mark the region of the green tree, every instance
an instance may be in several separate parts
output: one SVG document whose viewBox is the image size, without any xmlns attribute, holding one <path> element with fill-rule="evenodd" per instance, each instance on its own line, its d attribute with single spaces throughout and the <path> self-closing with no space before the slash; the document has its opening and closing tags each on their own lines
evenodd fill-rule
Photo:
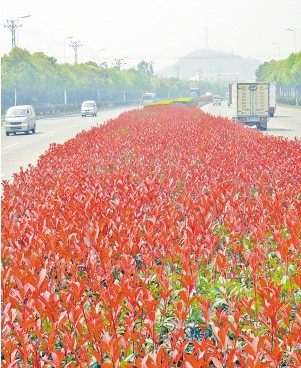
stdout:
<svg viewBox="0 0 301 368">
<path fill-rule="evenodd" d="M 23 49 L 15 48 L 9 54 L 2 57 L 2 109 L 14 103 L 14 96 L 18 96 L 18 103 L 31 103 L 35 106 L 61 105 L 68 103 L 77 106 L 85 99 L 95 99 L 101 104 L 105 105 L 117 103 L 127 103 L 131 101 L 139 101 L 144 92 L 155 92 L 160 99 L 189 96 L 189 90 L 190 82 L 174 78 L 163 79 L 154 75 L 152 63 L 142 60 L 136 68 L 123 69 L 124 59 L 116 59 L 114 67 L 109 68 L 104 64 L 98 65 L 92 61 L 80 64 L 58 64 L 56 59 L 39 52 L 32 54 Z M 201 93 L 208 91 L 219 91 L 219 88 L 223 88 L 219 83 L 199 82 Z M 298 71 L 294 72 L 298 76 Z"/>
<path fill-rule="evenodd" d="M 300 52 L 296 54 L 296 56 L 294 64 L 293 63 L 292 68 L 291 72 L 294 79 L 297 85 L 301 86 L 301 52 Z"/>
<path fill-rule="evenodd" d="M 36 52 L 31 57 L 32 62 L 39 74 L 39 86 L 38 90 L 39 100 L 44 103 L 54 103 L 61 97 L 63 88 L 62 78 L 61 71 L 59 67 L 55 58 L 47 56 L 41 52 Z"/>
<path fill-rule="evenodd" d="M 255 73 L 256 77 L 256 79 L 258 82 L 262 81 L 266 81 L 269 73 L 270 66 L 270 62 L 265 62 L 259 66 Z"/>
<path fill-rule="evenodd" d="M 278 96 L 286 97 L 294 96 L 297 105 L 298 103 L 298 97 L 301 93 L 301 52 L 298 53 L 292 53 L 288 58 L 281 60 L 277 61 L 273 60 L 269 62 L 264 63 L 259 66 L 256 72 L 257 81 L 261 81 L 276 82 L 277 86 Z"/>
<path fill-rule="evenodd" d="M 141 73 L 148 76 L 153 76 L 154 74 L 153 70 L 153 66 L 152 62 L 147 62 L 143 60 L 137 65 L 137 70 Z"/>
<path fill-rule="evenodd" d="M 2 58 L 1 72 L 2 92 L 4 96 L 4 100 L 7 99 L 12 102 L 12 96 L 14 95 L 17 103 L 22 103 L 31 102 L 39 86 L 41 75 L 32 61 L 30 53 L 26 50 L 15 47 L 9 55 L 4 55 Z"/>
</svg>

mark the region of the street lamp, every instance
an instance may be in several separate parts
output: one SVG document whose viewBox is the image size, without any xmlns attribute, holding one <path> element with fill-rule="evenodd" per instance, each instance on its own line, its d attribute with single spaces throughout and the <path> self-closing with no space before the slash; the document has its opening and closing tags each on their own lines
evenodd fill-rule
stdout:
<svg viewBox="0 0 301 368">
<path fill-rule="evenodd" d="M 296 31 L 293 29 L 286 29 L 286 30 L 294 33 L 294 42 L 295 54 L 296 52 Z"/>
<path fill-rule="evenodd" d="M 27 15 L 19 17 L 17 21 L 18 23 L 18 27 L 19 27 L 23 26 L 20 24 L 19 26 L 19 19 L 22 19 L 27 18 L 32 16 L 30 15 Z M 18 32 L 17 34 L 17 46 L 18 44 Z"/>
<path fill-rule="evenodd" d="M 294 33 L 294 40 L 295 52 L 296 54 L 296 31 L 293 29 L 286 29 L 286 30 Z M 298 106 L 298 101 L 297 92 L 297 88 L 295 84 L 295 94 L 296 106 Z"/>
<path fill-rule="evenodd" d="M 280 48 L 280 44 L 278 43 L 273 42 L 272 44 L 274 45 L 278 45 L 279 56 L 279 60 L 281 57 Z"/>
<path fill-rule="evenodd" d="M 22 19 L 20 18 L 24 19 L 22 18 L 27 18 L 31 16 L 32 15 L 25 15 L 27 16 L 22 16 L 17 19 Z"/>
<path fill-rule="evenodd" d="M 18 25 L 19 23 L 19 19 L 22 19 L 27 18 L 32 16 L 30 15 L 24 15 L 26 16 L 22 16 L 18 18 Z M 18 32 L 17 34 L 17 45 L 18 43 Z M 20 23 L 20 28 L 22 26 Z"/>
<path fill-rule="evenodd" d="M 8 20 L 7 18 L 7 24 L 3 26 L 8 27 L 11 32 L 12 36 L 12 49 L 16 47 L 16 30 L 23 25 L 19 24 L 19 19 L 23 18 L 27 18 L 31 16 L 32 15 L 25 15 L 27 16 L 22 16 L 18 18 L 16 19 L 18 20 Z"/>
<path fill-rule="evenodd" d="M 65 42 L 66 40 L 74 37 L 75 36 L 68 36 L 70 37 L 65 37 L 64 40 L 64 64 L 66 62 L 65 59 Z"/>
<path fill-rule="evenodd" d="M 100 52 L 105 50 L 107 49 L 103 48 L 98 50 L 98 54 L 99 66 L 100 64 Z"/>
</svg>

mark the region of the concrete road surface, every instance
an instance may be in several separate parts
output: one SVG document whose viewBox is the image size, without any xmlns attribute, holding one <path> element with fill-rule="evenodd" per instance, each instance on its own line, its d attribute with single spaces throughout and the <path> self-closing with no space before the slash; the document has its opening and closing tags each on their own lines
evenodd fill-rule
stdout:
<svg viewBox="0 0 301 368">
<path fill-rule="evenodd" d="M 300 108 L 281 106 L 277 105 L 275 116 L 271 118 L 268 122 L 268 130 L 262 133 L 276 136 L 282 136 L 291 139 L 297 138 L 301 139 L 301 106 Z M 230 119 L 232 118 L 232 113 L 231 109 L 227 106 L 227 101 L 222 101 L 222 106 L 217 105 L 215 106 L 211 103 L 206 105 L 202 107 L 202 110 L 211 114 L 224 116 Z"/>
</svg>

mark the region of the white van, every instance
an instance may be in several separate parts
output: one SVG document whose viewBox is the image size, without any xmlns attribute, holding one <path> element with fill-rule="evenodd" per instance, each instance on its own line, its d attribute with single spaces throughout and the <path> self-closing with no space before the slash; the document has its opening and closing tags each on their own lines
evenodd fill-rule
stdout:
<svg viewBox="0 0 301 368">
<path fill-rule="evenodd" d="M 221 99 L 220 95 L 214 95 L 213 100 L 213 105 L 221 105 Z"/>
<path fill-rule="evenodd" d="M 35 133 L 36 131 L 36 117 L 35 112 L 32 106 L 28 105 L 22 105 L 10 107 L 7 111 L 4 124 L 7 137 L 10 133 L 15 134 L 19 132 L 23 132 L 28 135 L 30 132 Z"/>
<path fill-rule="evenodd" d="M 89 115 L 92 116 L 97 116 L 97 106 L 95 101 L 94 100 L 90 100 L 88 101 L 84 101 L 82 104 L 81 109 L 81 113 L 82 117 L 85 117 Z"/>
</svg>

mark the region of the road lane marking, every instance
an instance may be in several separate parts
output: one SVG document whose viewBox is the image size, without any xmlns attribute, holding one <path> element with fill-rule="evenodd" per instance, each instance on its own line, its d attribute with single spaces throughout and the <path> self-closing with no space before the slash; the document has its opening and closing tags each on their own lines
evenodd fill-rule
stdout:
<svg viewBox="0 0 301 368">
<path fill-rule="evenodd" d="M 15 143 L 13 144 L 12 144 L 8 146 L 2 148 L 2 150 L 8 148 L 15 146 L 21 143 Z"/>
<path fill-rule="evenodd" d="M 54 131 L 50 131 L 52 132 L 45 133 L 40 135 L 40 136 L 44 136 L 54 133 Z"/>
</svg>

